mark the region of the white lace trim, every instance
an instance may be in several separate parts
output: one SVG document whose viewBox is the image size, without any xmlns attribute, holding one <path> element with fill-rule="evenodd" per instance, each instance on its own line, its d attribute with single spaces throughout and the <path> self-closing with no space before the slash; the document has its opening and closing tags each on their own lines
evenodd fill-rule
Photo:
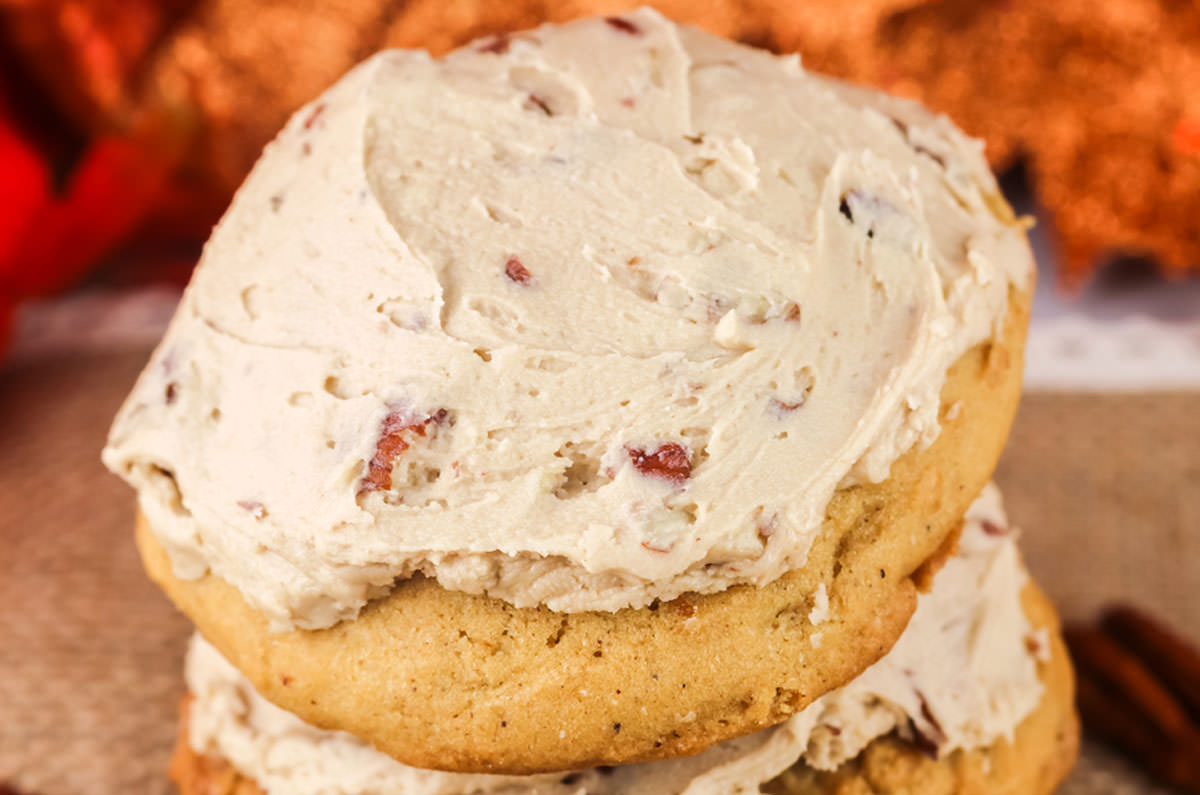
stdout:
<svg viewBox="0 0 1200 795">
<path fill-rule="evenodd" d="M 1050 272 L 1041 275 L 1026 352 L 1025 388 L 1029 390 L 1085 390 L 1112 391 L 1200 389 L 1200 281 L 1155 284 L 1128 290 L 1096 289 L 1075 297 L 1061 295 Z M 9 361 L 79 351 L 113 351 L 147 349 L 157 342 L 163 333 L 181 294 L 177 288 L 159 286 L 126 290 L 92 291 L 23 305 L 19 313 L 17 330 Z"/>
<path fill-rule="evenodd" d="M 1079 312 L 1061 316 L 1033 319 L 1027 344 L 1025 390 L 1092 390 L 1115 391 L 1187 389 L 1200 389 L 1200 317 L 1189 322 L 1169 322 L 1143 315 L 1101 320 Z"/>
<path fill-rule="evenodd" d="M 24 304 L 19 308 L 12 348 L 4 357 L 12 361 L 76 352 L 111 352 L 145 350 L 155 345 L 164 332 L 182 293 L 180 288 L 165 286 L 149 286 L 122 290 L 91 290 Z"/>
</svg>

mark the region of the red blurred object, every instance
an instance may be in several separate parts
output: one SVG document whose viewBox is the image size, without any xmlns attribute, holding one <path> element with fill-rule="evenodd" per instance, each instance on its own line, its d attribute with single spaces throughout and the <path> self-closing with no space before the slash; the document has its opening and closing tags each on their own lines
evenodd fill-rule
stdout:
<svg viewBox="0 0 1200 795">
<path fill-rule="evenodd" d="M 186 113 L 143 101 L 136 93 L 154 50 L 196 0 L 0 0 L 0 169 L 6 187 L 0 197 L 0 354 L 10 336 L 17 303 L 70 287 L 120 253 L 121 268 L 106 270 L 105 279 L 124 281 L 127 274 L 179 282 L 185 281 L 200 245 L 226 199 L 186 187 L 176 176 L 191 144 L 197 122 Z"/>
<path fill-rule="evenodd" d="M 855 0 L 512 0 L 0 0 L 0 91 L 8 90 L 0 116 L 0 163 L 5 179 L 0 235 L 0 307 L 67 285 L 108 256 L 121 262 L 102 278 L 185 278 L 201 242 L 268 139 L 292 112 L 373 51 L 388 46 L 422 47 L 438 54 L 478 37 L 594 13 L 615 14 L 646 2 L 681 22 L 781 52 L 801 52 L 808 66 L 923 100 L 987 142 L 991 164 L 1000 170 L 1023 162 L 1037 202 L 1054 220 L 1052 234 L 1062 255 L 1062 283 L 1080 286 L 1111 253 L 1150 255 L 1166 275 L 1200 274 L 1200 237 L 1194 220 L 1200 207 L 1200 112 L 1195 86 L 1199 75 L 1200 5 L 1176 0 L 1059 0 Z M 65 179 L 54 179 L 72 161 Z"/>
<path fill-rule="evenodd" d="M 180 150 L 152 124 L 144 124 L 126 136 L 102 136 L 88 142 L 58 192 L 50 158 L 18 123 L 11 90 L 0 82 L 0 173 L 5 174 L 6 188 L 0 199 L 0 346 L 10 333 L 14 306 L 23 299 L 46 295 L 71 285 L 130 235 L 163 197 L 167 189 L 169 171 Z"/>
</svg>

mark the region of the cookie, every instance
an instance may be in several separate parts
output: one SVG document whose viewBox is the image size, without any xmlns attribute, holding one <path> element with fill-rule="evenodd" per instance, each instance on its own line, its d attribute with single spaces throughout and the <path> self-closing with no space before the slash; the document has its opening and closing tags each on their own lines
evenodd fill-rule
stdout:
<svg viewBox="0 0 1200 795">
<path fill-rule="evenodd" d="M 276 629 L 319 629 L 350 618 L 397 580 L 421 573 L 447 588 L 565 612 L 619 609 L 740 584 L 762 585 L 803 563 L 828 501 L 840 484 L 882 481 L 899 454 L 934 440 L 945 370 L 969 349 L 993 337 L 1007 308 L 1009 289 L 1027 290 L 1033 266 L 1021 223 L 1005 206 L 976 147 L 946 122 L 905 103 L 803 72 L 794 61 L 716 39 L 643 10 L 625 17 L 550 26 L 510 40 L 486 40 L 439 60 L 392 50 L 371 58 L 295 118 L 265 155 L 212 237 L 168 333 L 114 423 L 103 460 L 138 490 L 141 509 L 185 578 L 210 570 L 239 589 Z M 799 147 L 792 126 L 807 130 Z"/>
<path fill-rule="evenodd" d="M 944 545 L 993 467 L 1015 407 L 1032 263 L 1022 223 L 1005 205 L 977 147 L 949 124 L 911 104 L 804 72 L 797 61 L 721 40 L 644 10 L 477 42 L 442 59 L 392 50 L 370 58 L 292 119 L 258 164 L 214 234 L 168 332 L 113 424 L 103 461 L 137 489 L 149 569 L 206 634 L 272 698 L 316 725 L 345 728 L 410 764 L 510 772 L 622 763 L 685 754 L 780 721 L 858 673 L 891 646 L 909 616 L 919 569 Z"/>
<path fill-rule="evenodd" d="M 319 727 L 350 731 L 407 764 L 473 772 L 523 773 L 674 757 L 780 722 L 822 694 L 853 678 L 890 648 L 913 612 L 917 590 L 911 579 L 956 528 L 973 497 L 986 481 L 1004 443 L 1018 397 L 1027 299 L 1015 294 L 1002 337 L 969 353 L 952 368 L 943 393 L 943 430 L 931 447 L 900 457 L 886 482 L 843 489 L 834 499 L 806 566 L 762 588 L 736 587 L 719 594 L 683 597 L 648 608 L 608 613 L 559 614 L 543 609 L 517 609 L 499 600 L 448 591 L 423 578 L 404 582 L 353 620 L 325 630 L 271 633 L 265 620 L 231 586 L 210 575 L 194 581 L 179 579 L 143 519 L 137 535 L 148 573 L 209 639 L 250 678 L 265 697 Z M 816 626 L 809 620 L 822 586 L 829 598 L 830 618 Z"/>
<path fill-rule="evenodd" d="M 273 785 L 306 792 L 401 792 L 606 793 L 633 790 L 666 794 L 691 788 L 711 792 L 759 790 L 754 783 L 763 780 L 762 791 L 775 794 L 883 792 L 960 793 L 1049 793 L 1070 768 L 1078 747 L 1078 725 L 1074 714 L 1072 674 L 1052 608 L 1035 585 L 1022 585 L 1014 550 L 1004 550 L 965 580 L 962 563 L 946 576 L 970 587 L 978 575 L 991 591 L 987 619 L 971 623 L 970 635 L 996 638 L 995 631 L 1016 633 L 989 652 L 1001 656 L 990 685 L 953 681 L 923 695 L 910 707 L 922 715 L 920 728 L 910 721 L 893 733 L 878 737 L 884 726 L 859 739 L 851 720 L 869 725 L 874 718 L 860 709 L 887 710 L 888 696 L 905 704 L 904 687 L 891 679 L 893 670 L 909 672 L 910 658 L 880 664 L 893 666 L 870 672 L 872 683 L 855 683 L 859 694 L 841 693 L 817 715 L 824 735 L 802 727 L 772 730 L 724 744 L 695 758 L 622 769 L 520 778 L 463 776 L 403 768 L 354 739 L 315 730 L 261 702 L 237 672 L 201 641 L 189 655 L 188 680 L 198 701 L 185 719 L 171 772 L 185 794 L 215 783 L 219 792 L 258 792 L 256 783 L 222 756 L 229 752 L 251 771 L 269 763 Z M 934 757 L 935 732 L 960 732 L 969 727 L 975 708 L 1010 716 L 972 744 Z M 936 667 L 941 656 L 961 666 L 952 642 L 922 635 L 909 645 Z M 996 539 L 963 538 L 974 554 L 996 554 Z M 922 632 L 950 620 L 937 612 L 924 614 Z M 1023 614 L 1024 630 L 1003 623 L 1006 609 Z M 939 609 L 964 601 L 956 592 L 942 593 Z M 798 744 L 786 738 L 787 730 L 801 733 Z M 915 681 L 929 683 L 926 673 L 917 672 Z M 1030 659 L 1018 665 L 1013 651 Z M 867 742 L 839 749 L 839 742 Z M 944 677 L 952 680 L 962 672 L 948 671 Z M 1027 675 L 1014 672 L 1028 665 Z M 807 756 L 792 763 L 801 750 Z"/>
</svg>

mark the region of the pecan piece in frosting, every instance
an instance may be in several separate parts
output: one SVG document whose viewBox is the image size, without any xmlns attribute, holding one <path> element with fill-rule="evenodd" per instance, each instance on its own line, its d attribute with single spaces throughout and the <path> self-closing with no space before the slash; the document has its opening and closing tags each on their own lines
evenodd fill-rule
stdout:
<svg viewBox="0 0 1200 795">
<path fill-rule="evenodd" d="M 504 54 L 509 51 L 511 39 L 509 35 L 501 33 L 490 37 L 477 46 L 476 51 L 481 53 Z"/>
<path fill-rule="evenodd" d="M 546 101 L 536 94 L 530 93 L 527 97 L 525 105 L 526 109 L 533 109 L 535 108 L 543 113 L 548 117 L 552 117 L 555 115 Z M 517 258 L 513 257 L 510 262 Z"/>
<path fill-rule="evenodd" d="M 314 107 L 305 120 L 302 127 L 306 130 L 311 130 L 318 120 L 323 114 L 326 108 L 326 103 L 320 102 Z"/>
<path fill-rule="evenodd" d="M 507 259 L 505 266 L 505 275 L 512 281 L 520 285 L 528 285 L 532 280 L 532 274 L 523 264 L 517 256 L 513 255 Z"/>
<path fill-rule="evenodd" d="M 360 485 L 359 493 L 392 488 L 392 469 L 395 458 L 408 449 L 415 438 L 426 437 L 431 427 L 443 422 L 448 414 L 445 409 L 441 409 L 433 414 L 423 418 L 416 417 L 407 410 L 392 411 L 384 419 L 374 455 L 369 463 L 368 470 Z"/>
<path fill-rule="evenodd" d="M 937 759 L 939 755 L 939 749 L 946 741 L 946 735 L 940 723 L 933 714 L 924 693 L 918 690 L 917 695 L 920 701 L 921 709 L 921 715 L 925 723 L 924 729 L 914 720 L 910 718 L 908 723 L 909 739 L 912 744 L 932 759 Z"/>
<path fill-rule="evenodd" d="M 768 410 L 771 415 L 777 419 L 782 418 L 801 408 L 805 404 L 807 397 L 807 392 L 794 401 L 784 401 L 777 398 L 771 398 L 768 403 Z"/>
<path fill-rule="evenodd" d="M 651 450 L 633 447 L 625 448 L 634 466 L 642 475 L 663 480 L 676 486 L 681 486 L 691 475 L 691 461 L 687 448 L 675 442 L 666 442 Z"/>
<path fill-rule="evenodd" d="M 640 35 L 642 31 L 640 27 L 634 23 L 628 20 L 618 16 L 606 17 L 605 22 L 615 30 L 630 35 Z"/>
<path fill-rule="evenodd" d="M 982 529 L 986 535 L 993 537 L 1004 537 L 1010 534 L 1011 531 L 1009 527 L 999 524 L 988 519 L 981 520 Z"/>
</svg>

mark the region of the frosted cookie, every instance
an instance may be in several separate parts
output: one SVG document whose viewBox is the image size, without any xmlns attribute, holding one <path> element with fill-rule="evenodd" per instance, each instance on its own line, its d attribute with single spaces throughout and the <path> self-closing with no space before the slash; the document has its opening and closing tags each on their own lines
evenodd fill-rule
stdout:
<svg viewBox="0 0 1200 795">
<path fill-rule="evenodd" d="M 1038 590 L 1027 582 L 1011 535 L 989 534 L 1007 529 L 987 519 L 969 524 L 959 549 L 922 600 L 910 625 L 889 654 L 844 688 L 828 694 L 782 725 L 718 745 L 691 758 L 610 768 L 520 777 L 453 774 L 405 767 L 349 735 L 320 731 L 266 702 L 217 651 L 197 636 L 187 659 L 187 677 L 190 693 L 172 772 L 184 795 L 207 792 L 285 792 L 301 795 L 381 795 L 388 793 L 458 795 L 483 792 L 564 795 L 624 793 L 710 795 L 761 791 L 771 793 L 895 792 L 948 793 L 1049 793 L 1073 763 L 1078 739 L 1071 674 L 1052 608 Z"/>
<path fill-rule="evenodd" d="M 355 619 L 324 630 L 271 632 L 265 619 L 234 588 L 213 575 L 185 581 L 174 574 L 168 556 L 141 518 L 137 536 L 148 573 L 186 614 L 277 703 L 319 725 L 359 732 L 390 753 L 413 764 L 454 766 L 459 769 L 523 771 L 664 757 L 696 752 L 743 729 L 752 731 L 783 720 L 824 692 L 846 682 L 887 651 L 912 614 L 925 563 L 938 556 L 942 527 L 959 527 L 964 495 L 954 479 L 911 464 L 923 457 L 934 466 L 945 458 L 967 462 L 958 474 L 984 478 L 989 467 L 959 447 L 957 457 L 940 454 L 948 445 L 968 446 L 981 435 L 960 433 L 961 412 L 929 450 L 900 459 L 888 483 L 849 490 L 834 499 L 831 526 L 841 517 L 847 532 L 819 535 L 805 567 L 759 589 L 741 585 L 716 595 L 687 595 L 646 609 L 569 614 L 515 608 L 499 600 L 447 591 L 425 577 L 404 581 Z M 976 376 L 982 354 L 960 368 Z M 1004 438 L 998 429 L 988 443 L 998 453 Z M 900 535 L 892 522 L 909 529 Z"/>
<path fill-rule="evenodd" d="M 914 605 L 913 573 L 945 543 L 993 467 L 1015 408 L 1032 263 L 1021 225 L 1004 204 L 976 144 L 918 107 L 805 73 L 797 61 L 734 45 L 642 11 L 472 45 L 441 60 L 394 50 L 370 59 L 295 117 L 267 150 L 212 237 L 168 334 L 115 422 L 104 461 L 138 489 L 148 567 L 204 633 L 274 701 L 322 727 L 350 730 L 406 763 L 513 772 L 675 756 L 781 721 L 874 662 L 898 636 Z M 547 726 L 574 737 L 568 749 Z"/>
</svg>

